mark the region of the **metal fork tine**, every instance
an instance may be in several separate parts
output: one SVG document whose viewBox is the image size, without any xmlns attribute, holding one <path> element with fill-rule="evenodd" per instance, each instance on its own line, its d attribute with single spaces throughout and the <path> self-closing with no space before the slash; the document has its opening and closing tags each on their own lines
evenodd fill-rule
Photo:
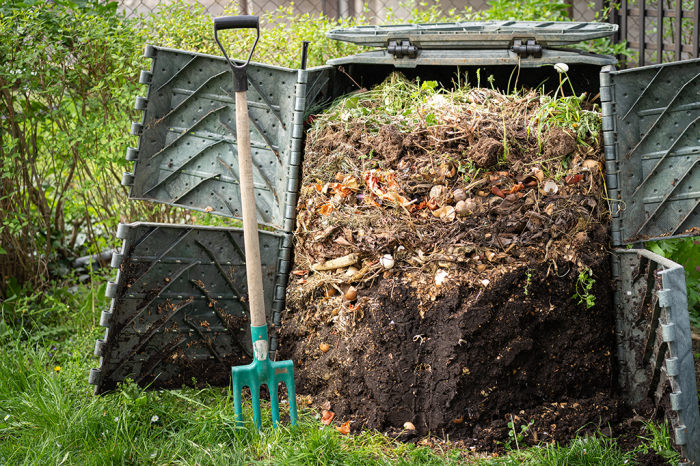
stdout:
<svg viewBox="0 0 700 466">
<path fill-rule="evenodd" d="M 268 384 L 269 394 L 270 392 L 271 407 L 271 411 L 273 423 L 273 427 L 277 428 L 280 422 L 279 405 L 279 396 L 278 392 L 279 384 L 276 379 L 273 382 Z"/>
<path fill-rule="evenodd" d="M 251 387 L 251 392 L 253 412 L 253 418 L 255 427 L 259 430 L 261 427 L 262 422 L 261 418 L 260 401 L 260 392 L 261 384 L 253 384 L 256 388 Z"/>
<path fill-rule="evenodd" d="M 298 417 L 297 416 L 297 408 L 294 378 L 293 372 L 291 372 L 288 377 L 285 377 L 285 379 L 292 379 L 284 381 L 288 394 L 288 400 L 290 411 L 290 417 L 292 426 L 296 426 Z"/>
<path fill-rule="evenodd" d="M 238 385 L 234 383 L 233 388 L 234 404 L 234 409 L 236 421 L 239 426 L 243 423 L 242 407 L 242 391 L 243 387 Z"/>
</svg>

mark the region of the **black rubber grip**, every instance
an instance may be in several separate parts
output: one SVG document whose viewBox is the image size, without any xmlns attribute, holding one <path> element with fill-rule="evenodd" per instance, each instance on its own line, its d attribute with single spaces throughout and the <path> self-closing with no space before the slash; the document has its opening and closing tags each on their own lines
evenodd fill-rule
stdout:
<svg viewBox="0 0 700 466">
<path fill-rule="evenodd" d="M 214 19 L 214 24 L 215 30 L 220 30 L 244 28 L 259 28 L 259 17 L 252 15 L 241 15 L 237 16 L 219 17 Z"/>
</svg>

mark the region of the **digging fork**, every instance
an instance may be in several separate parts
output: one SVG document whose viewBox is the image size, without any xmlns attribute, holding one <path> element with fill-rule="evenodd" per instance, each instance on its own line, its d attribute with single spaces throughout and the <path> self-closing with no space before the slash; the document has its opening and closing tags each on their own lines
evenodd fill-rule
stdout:
<svg viewBox="0 0 700 466">
<path fill-rule="evenodd" d="M 232 387 L 236 419 L 239 423 L 243 421 L 242 410 L 242 389 L 247 386 L 251 392 L 254 424 L 257 429 L 261 428 L 260 391 L 261 385 L 267 385 L 270 395 L 273 425 L 276 429 L 280 421 L 278 388 L 281 381 L 286 384 L 292 426 L 297 423 L 297 411 L 293 367 L 292 360 L 274 362 L 269 360 L 269 347 L 264 302 L 262 269 L 261 264 L 254 190 L 247 101 L 247 68 L 260 35 L 259 20 L 258 16 L 232 16 L 215 18 L 214 23 L 215 38 L 233 72 L 236 112 L 236 128 L 245 255 L 254 359 L 252 363 L 246 366 L 232 367 Z M 237 66 L 232 63 L 218 38 L 217 32 L 223 29 L 256 28 L 257 37 L 245 64 Z"/>
</svg>

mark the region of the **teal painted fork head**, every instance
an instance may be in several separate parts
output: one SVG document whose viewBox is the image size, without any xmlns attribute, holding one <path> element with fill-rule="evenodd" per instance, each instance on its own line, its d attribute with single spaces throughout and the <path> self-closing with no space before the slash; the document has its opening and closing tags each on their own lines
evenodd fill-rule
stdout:
<svg viewBox="0 0 700 466">
<path fill-rule="evenodd" d="M 254 359 L 251 365 L 232 367 L 232 388 L 234 399 L 235 417 L 240 424 L 243 420 L 242 409 L 242 391 L 245 386 L 249 387 L 251 392 L 254 426 L 259 429 L 261 425 L 260 396 L 260 386 L 267 385 L 270 395 L 273 426 L 276 428 L 280 422 L 278 389 L 280 383 L 284 382 L 287 389 L 291 423 L 293 427 L 297 422 L 297 411 L 293 364 L 291 360 L 274 362 L 269 360 L 268 355 L 269 350 L 266 325 L 258 327 L 251 326 L 251 330 L 254 352 Z"/>
</svg>

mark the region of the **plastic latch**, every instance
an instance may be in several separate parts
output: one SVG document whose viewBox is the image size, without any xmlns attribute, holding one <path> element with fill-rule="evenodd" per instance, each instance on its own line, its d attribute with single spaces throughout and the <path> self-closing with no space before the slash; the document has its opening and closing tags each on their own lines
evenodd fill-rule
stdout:
<svg viewBox="0 0 700 466">
<path fill-rule="evenodd" d="M 528 40 L 526 41 L 515 39 L 513 45 L 510 50 L 518 55 L 522 58 L 527 58 L 528 56 L 532 56 L 535 58 L 540 58 L 542 55 L 542 45 L 537 44 L 535 40 Z"/>
<path fill-rule="evenodd" d="M 389 45 L 387 49 L 388 53 L 400 59 L 406 57 L 413 59 L 417 58 L 418 47 L 411 45 L 410 41 L 406 40 L 402 40 L 400 41 L 389 41 Z"/>
</svg>

